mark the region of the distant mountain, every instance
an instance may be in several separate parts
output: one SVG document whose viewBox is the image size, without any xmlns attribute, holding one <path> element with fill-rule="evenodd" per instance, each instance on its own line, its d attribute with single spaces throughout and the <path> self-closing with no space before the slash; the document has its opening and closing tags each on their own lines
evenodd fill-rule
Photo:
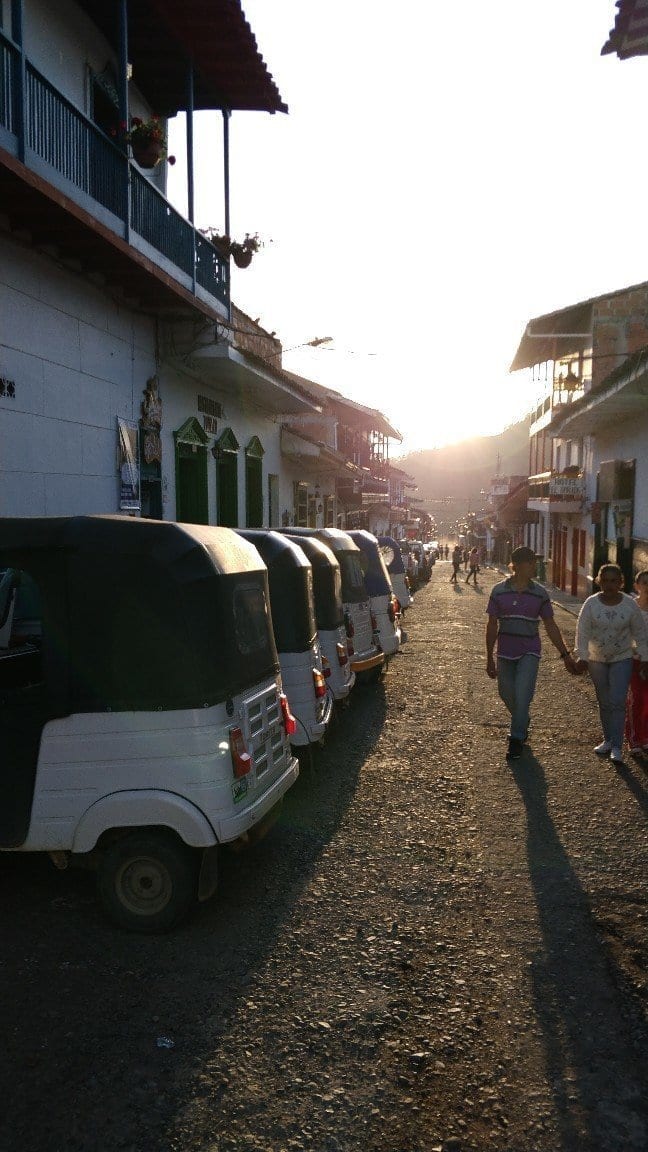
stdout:
<svg viewBox="0 0 648 1152">
<path fill-rule="evenodd" d="M 468 503 L 475 509 L 484 502 L 480 496 L 481 490 L 488 491 L 495 476 L 524 476 L 528 475 L 529 423 L 526 419 L 507 428 L 496 436 L 474 438 L 440 448 L 418 451 L 392 460 L 394 464 L 412 475 L 418 486 L 416 497 L 422 499 L 430 512 L 438 513 L 438 502 L 449 500 L 457 501 L 457 512 L 464 512 Z"/>
</svg>

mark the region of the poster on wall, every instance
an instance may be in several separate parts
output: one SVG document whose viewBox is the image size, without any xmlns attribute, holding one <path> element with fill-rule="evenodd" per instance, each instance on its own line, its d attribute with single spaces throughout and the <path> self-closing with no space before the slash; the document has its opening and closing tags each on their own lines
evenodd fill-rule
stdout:
<svg viewBox="0 0 648 1152">
<path fill-rule="evenodd" d="M 140 513 L 141 509 L 139 447 L 138 424 L 118 419 L 119 472 L 120 476 L 120 510 L 125 512 Z"/>
</svg>

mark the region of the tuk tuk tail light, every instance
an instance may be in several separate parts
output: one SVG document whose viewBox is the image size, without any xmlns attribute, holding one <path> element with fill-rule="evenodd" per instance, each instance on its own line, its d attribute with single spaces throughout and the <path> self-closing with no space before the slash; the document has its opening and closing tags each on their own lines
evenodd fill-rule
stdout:
<svg viewBox="0 0 648 1152">
<path fill-rule="evenodd" d="M 294 735 L 297 729 L 297 723 L 295 717 L 291 714 L 289 703 L 285 693 L 281 693 L 279 697 L 285 732 L 287 736 Z"/>
<path fill-rule="evenodd" d="M 405 583 L 408 590 L 412 589 L 411 588 L 411 584 L 409 574 L 405 573 Z"/>
<path fill-rule="evenodd" d="M 347 647 L 342 643 L 338 643 L 336 646 L 338 661 L 341 667 L 344 667 L 348 662 L 349 655 Z"/>
<path fill-rule="evenodd" d="M 315 667 L 312 670 L 315 693 L 316 698 L 319 699 L 325 697 L 327 692 L 324 673 Z"/>
<path fill-rule="evenodd" d="M 348 612 L 346 612 L 344 618 L 345 629 L 347 637 L 350 639 L 354 636 L 354 625 L 352 620 Z"/>
<path fill-rule="evenodd" d="M 355 649 L 353 644 L 351 641 L 347 641 L 347 649 L 349 657 L 353 656 L 355 653 Z"/>
<path fill-rule="evenodd" d="M 248 753 L 242 731 L 239 727 L 230 728 L 229 737 L 230 748 L 232 759 L 234 777 L 239 778 L 244 777 L 251 771 L 252 765 L 252 756 Z"/>
<path fill-rule="evenodd" d="M 329 678 L 331 675 L 331 668 L 330 663 L 327 657 L 322 656 L 322 666 L 323 674 L 325 678 Z"/>
<path fill-rule="evenodd" d="M 392 597 L 389 602 L 388 609 L 388 615 L 391 622 L 394 623 L 396 619 L 397 613 L 397 605 L 398 603 L 394 597 Z"/>
<path fill-rule="evenodd" d="M 370 613 L 371 620 L 371 624 L 373 632 L 376 632 L 378 629 L 377 619 L 372 609 Z"/>
</svg>

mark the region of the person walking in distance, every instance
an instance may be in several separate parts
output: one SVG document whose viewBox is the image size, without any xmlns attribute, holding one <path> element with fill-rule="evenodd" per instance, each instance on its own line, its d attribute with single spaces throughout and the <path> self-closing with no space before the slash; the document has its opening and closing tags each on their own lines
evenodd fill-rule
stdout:
<svg viewBox="0 0 648 1152">
<path fill-rule="evenodd" d="M 477 586 L 477 574 L 479 570 L 479 551 L 476 545 L 474 546 L 469 553 L 469 571 L 464 583 L 468 584 L 472 577 L 475 587 Z"/>
<path fill-rule="evenodd" d="M 637 653 L 641 672 L 648 673 L 648 633 L 642 611 L 635 600 L 623 592 L 623 573 L 618 565 L 610 563 L 601 566 L 597 576 L 600 591 L 586 599 L 579 613 L 576 630 L 577 672 L 588 671 L 595 688 L 604 740 L 593 749 L 598 756 L 609 756 L 614 763 L 623 764 L 623 744 L 626 703 L 633 665 L 633 652 Z"/>
<path fill-rule="evenodd" d="M 462 548 L 457 544 L 454 549 L 451 558 L 453 571 L 449 581 L 452 583 L 457 584 L 458 580 L 458 574 L 462 562 L 463 554 Z"/>
<path fill-rule="evenodd" d="M 518 759 L 522 754 L 530 722 L 529 712 L 535 689 L 541 652 L 539 625 L 541 619 L 549 638 L 560 654 L 568 671 L 574 675 L 576 665 L 555 621 L 550 597 L 545 588 L 534 580 L 536 561 L 534 551 L 524 545 L 513 550 L 511 563 L 512 575 L 492 588 L 487 607 L 488 620 L 486 631 L 487 675 L 498 682 L 498 691 L 511 716 L 507 759 Z M 497 663 L 493 653 L 497 642 Z"/>
<path fill-rule="evenodd" d="M 640 760 L 646 761 L 648 757 L 648 675 L 642 671 L 639 658 L 635 655 L 627 701 L 625 724 L 625 735 L 632 755 Z M 641 609 L 648 630 L 648 568 L 637 573 L 634 584 L 637 605 Z"/>
</svg>

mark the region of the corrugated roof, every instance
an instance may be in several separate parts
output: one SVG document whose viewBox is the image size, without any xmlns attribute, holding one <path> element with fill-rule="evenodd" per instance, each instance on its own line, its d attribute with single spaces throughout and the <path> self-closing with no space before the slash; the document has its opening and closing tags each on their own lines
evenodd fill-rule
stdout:
<svg viewBox="0 0 648 1152">
<path fill-rule="evenodd" d="M 615 53 L 621 59 L 648 54 L 648 0 L 617 0 L 616 6 L 617 10 L 614 27 L 611 29 L 608 40 L 601 50 L 601 55 Z"/>
<path fill-rule="evenodd" d="M 258 48 L 256 40 L 242 10 L 239 0 L 145 0 L 128 0 L 128 51 L 133 70 L 133 82 L 160 116 L 171 116 L 187 108 L 188 60 L 194 63 L 194 108 L 286 112 L 287 108 Z M 116 53 L 119 45 L 119 5 L 101 0 L 79 0 L 80 5 L 100 29 Z"/>
<path fill-rule="evenodd" d="M 591 337 L 593 309 L 597 303 L 629 292 L 637 288 L 646 287 L 648 282 L 642 282 L 593 297 L 566 307 L 531 319 L 527 325 L 509 370 L 511 372 L 550 360 L 559 359 L 576 351 L 585 346 L 583 342 Z"/>
</svg>

